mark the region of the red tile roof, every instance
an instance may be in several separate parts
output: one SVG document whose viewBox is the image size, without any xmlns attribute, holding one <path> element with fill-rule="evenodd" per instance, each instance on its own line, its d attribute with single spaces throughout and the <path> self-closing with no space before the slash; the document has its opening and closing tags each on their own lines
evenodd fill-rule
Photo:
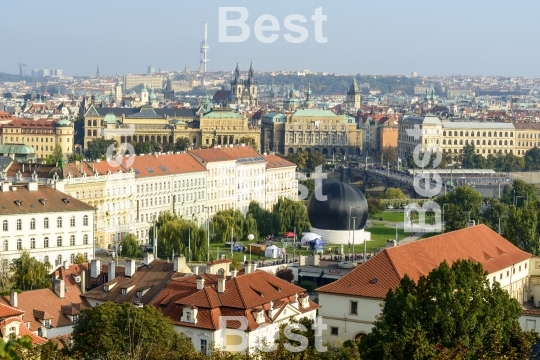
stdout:
<svg viewBox="0 0 540 360">
<path fill-rule="evenodd" d="M 136 173 L 136 178 L 143 177 L 153 176 L 168 175 L 172 175 L 171 171 L 157 158 L 153 155 L 141 155 L 134 157 L 132 167 Z"/>
<path fill-rule="evenodd" d="M 295 294 L 300 295 L 304 293 L 304 289 L 276 277 L 264 271 L 257 271 L 253 273 L 232 278 L 230 277 L 225 280 L 225 290 L 222 294 L 218 292 L 217 287 L 219 276 L 206 274 L 200 275 L 205 281 L 203 289 L 197 290 L 197 276 L 188 276 L 174 279 L 169 284 L 158 296 L 152 304 L 161 310 L 164 315 L 170 317 L 176 325 L 208 329 L 220 329 L 219 316 L 245 316 L 248 321 L 248 330 L 252 330 L 258 327 L 254 314 L 262 309 L 268 310 L 270 301 L 274 301 L 274 309 L 279 310 L 275 317 L 288 305 L 295 301 Z M 198 308 L 197 324 L 180 321 L 184 308 Z M 310 300 L 306 308 L 299 305 L 297 310 L 301 313 L 317 309 L 318 305 Z M 237 328 L 240 324 L 235 325 L 234 322 L 226 324 L 228 328 Z M 265 322 L 273 321 L 265 314 Z"/>
<path fill-rule="evenodd" d="M 444 260 L 451 264 L 460 259 L 468 259 L 481 263 L 488 274 L 501 270 L 521 261 L 529 259 L 532 255 L 519 249 L 484 224 L 447 233 L 392 248 L 387 248 L 365 263 L 359 266 L 340 279 L 327 285 L 320 287 L 316 291 L 322 293 L 331 293 L 384 299 L 389 289 L 397 287 L 401 278 L 406 274 L 416 282 L 422 276 L 426 276 Z"/>
<path fill-rule="evenodd" d="M 267 164 L 266 168 L 269 169 L 275 168 L 290 167 L 296 166 L 295 164 L 279 156 L 275 155 L 263 155 L 263 158 L 266 160 Z"/>
<path fill-rule="evenodd" d="M 186 154 L 175 154 L 159 155 L 159 161 L 161 162 L 174 173 L 183 173 L 198 172 L 202 172 L 206 171 L 205 167 L 203 166 L 189 154 L 185 153 Z"/>
</svg>

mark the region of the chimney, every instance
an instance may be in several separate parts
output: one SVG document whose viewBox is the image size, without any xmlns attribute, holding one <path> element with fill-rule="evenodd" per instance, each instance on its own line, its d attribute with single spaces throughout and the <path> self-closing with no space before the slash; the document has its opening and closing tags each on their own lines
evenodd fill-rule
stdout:
<svg viewBox="0 0 540 360">
<path fill-rule="evenodd" d="M 199 267 L 197 266 L 196 265 L 193 269 L 193 271 L 194 275 L 198 276 L 199 272 Z"/>
<path fill-rule="evenodd" d="M 175 257 L 173 260 L 173 270 L 174 272 L 178 272 L 178 257 Z"/>
<path fill-rule="evenodd" d="M 205 281 L 201 276 L 197 276 L 196 280 L 197 286 L 197 290 L 200 290 L 204 288 L 204 283 Z"/>
<path fill-rule="evenodd" d="M 6 182 L 2 183 L 2 192 L 9 192 L 9 187 L 10 189 L 11 183 L 9 182 Z"/>
<path fill-rule="evenodd" d="M 27 187 L 28 191 L 38 191 L 38 183 L 35 181 L 30 181 L 27 185 Z"/>
<path fill-rule="evenodd" d="M 108 267 L 108 281 L 109 281 L 113 280 L 116 276 L 115 271 L 115 263 L 114 261 L 110 261 Z"/>
<path fill-rule="evenodd" d="M 96 278 L 98 277 L 101 272 L 101 260 L 97 259 L 93 259 L 91 262 L 91 272 L 90 277 L 95 279 Z"/>
<path fill-rule="evenodd" d="M 69 263 L 66 259 L 64 262 L 63 260 L 63 265 L 65 270 L 69 270 Z"/>
<path fill-rule="evenodd" d="M 225 291 L 225 286 L 226 278 L 224 274 L 224 277 L 218 279 L 218 293 L 224 293 Z"/>
<path fill-rule="evenodd" d="M 60 299 L 66 298 L 65 297 L 65 283 L 63 279 L 59 280 L 54 282 L 54 291 Z"/>
<path fill-rule="evenodd" d="M 254 273 L 256 271 L 257 265 L 255 261 L 252 261 L 251 264 L 251 268 L 250 273 Z"/>
<path fill-rule="evenodd" d="M 125 262 L 125 277 L 133 277 L 133 274 L 134 276 L 136 270 L 135 261 L 134 259 L 126 259 Z"/>
<path fill-rule="evenodd" d="M 235 278 L 237 276 L 237 272 L 239 272 L 235 269 L 231 270 L 231 278 Z"/>
<path fill-rule="evenodd" d="M 249 274 L 250 274 L 251 270 L 251 265 L 249 261 L 245 261 L 243 267 L 246 275 Z"/>
<path fill-rule="evenodd" d="M 146 252 L 144 258 L 144 263 L 147 265 L 149 265 L 154 259 L 153 253 Z"/>
<path fill-rule="evenodd" d="M 18 294 L 15 290 L 11 291 L 10 301 L 10 305 L 13 307 L 17 308 L 18 306 Z"/>
<path fill-rule="evenodd" d="M 86 271 L 82 270 L 84 271 L 81 271 L 81 283 L 80 283 L 82 295 L 86 293 Z"/>
</svg>

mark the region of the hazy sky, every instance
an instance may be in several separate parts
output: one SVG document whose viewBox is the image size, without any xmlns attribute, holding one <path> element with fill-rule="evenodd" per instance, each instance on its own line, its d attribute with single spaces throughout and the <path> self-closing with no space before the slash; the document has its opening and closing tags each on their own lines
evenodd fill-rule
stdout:
<svg viewBox="0 0 540 360">
<path fill-rule="evenodd" d="M 188 69 L 196 70 L 199 65 L 199 48 L 203 35 L 204 16 L 207 12 L 210 50 L 208 70 L 233 70 L 238 60 L 241 70 L 246 70 L 252 58 L 256 71 L 305 69 L 351 74 L 410 74 L 414 69 L 421 75 L 454 74 L 540 77 L 540 49 L 537 43 L 540 26 L 537 16 L 540 12 L 540 1 L 463 0 L 431 1 L 423 0 L 335 1 L 277 0 L 267 1 L 225 0 L 215 1 L 153 0 L 107 1 L 27 0 L 28 1 L 1 1 L 0 42 L 0 72 L 18 73 L 18 63 L 26 62 L 28 75 L 33 68 L 63 69 L 65 75 L 93 75 L 98 64 L 102 75 L 145 72 L 149 64 L 165 70 Z M 246 22 L 251 30 L 251 37 L 243 43 L 219 43 L 218 13 L 220 7 L 245 7 L 250 15 Z M 274 15 L 279 21 L 281 29 L 279 39 L 271 44 L 262 43 L 254 36 L 254 22 L 263 14 Z M 308 39 L 300 44 L 288 43 L 282 35 L 290 32 L 284 28 L 284 19 L 293 13 L 302 15 L 309 21 L 304 25 L 309 34 Z M 322 27 L 327 43 L 317 43 L 311 17 L 319 6 L 327 17 Z"/>
</svg>

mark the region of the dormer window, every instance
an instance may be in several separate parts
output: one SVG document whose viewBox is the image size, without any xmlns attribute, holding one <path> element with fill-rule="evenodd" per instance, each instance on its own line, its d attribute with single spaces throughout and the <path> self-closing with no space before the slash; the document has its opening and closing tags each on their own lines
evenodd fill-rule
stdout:
<svg viewBox="0 0 540 360">
<path fill-rule="evenodd" d="M 191 315 L 191 311 L 187 311 L 186 314 L 186 322 L 191 322 L 192 320 Z"/>
<path fill-rule="evenodd" d="M 75 324 L 78 320 L 79 318 L 79 316 L 80 315 L 76 314 L 72 316 L 72 320 Z"/>
<path fill-rule="evenodd" d="M 50 327 L 51 325 L 51 324 L 50 320 L 44 320 L 44 326 L 46 327 Z"/>
<path fill-rule="evenodd" d="M 141 297 L 142 299 L 142 291 L 137 291 L 136 296 L 136 297 L 140 299 Z"/>
</svg>

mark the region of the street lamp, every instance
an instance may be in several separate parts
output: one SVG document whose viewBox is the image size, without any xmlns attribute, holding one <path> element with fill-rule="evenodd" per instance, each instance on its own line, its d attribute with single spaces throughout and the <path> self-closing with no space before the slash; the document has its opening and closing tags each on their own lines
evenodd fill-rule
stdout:
<svg viewBox="0 0 540 360">
<path fill-rule="evenodd" d="M 249 234 L 248 237 L 250 250 L 250 257 L 249 259 L 251 263 L 251 256 L 252 248 L 251 244 L 252 246 L 252 241 L 254 240 L 254 236 L 253 234 Z"/>
<path fill-rule="evenodd" d="M 445 227 L 445 216 L 444 218 L 445 211 L 444 213 L 445 206 L 450 205 L 452 204 L 450 203 L 445 203 L 443 204 L 442 215 L 443 216 L 442 223 L 442 233 L 444 233 Z"/>
</svg>

